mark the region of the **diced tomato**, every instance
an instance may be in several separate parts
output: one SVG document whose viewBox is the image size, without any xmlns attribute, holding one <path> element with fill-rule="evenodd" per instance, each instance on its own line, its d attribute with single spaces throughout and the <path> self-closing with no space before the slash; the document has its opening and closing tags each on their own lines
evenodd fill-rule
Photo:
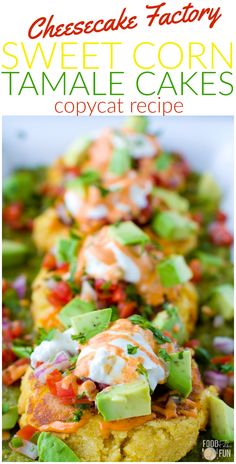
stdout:
<svg viewBox="0 0 236 464">
<path fill-rule="evenodd" d="M 122 302 L 118 304 L 118 306 L 119 314 L 121 318 L 126 318 L 130 316 L 135 313 L 136 307 L 136 303 L 134 302 Z"/>
<path fill-rule="evenodd" d="M 56 395 L 57 394 L 56 383 L 60 381 L 62 379 L 62 375 L 60 371 L 57 369 L 51 372 L 51 373 L 47 375 L 46 382 L 49 388 L 50 392 L 54 395 Z"/>
<path fill-rule="evenodd" d="M 3 335 L 4 341 L 10 341 L 21 336 L 23 333 L 24 328 L 23 323 L 22 321 L 17 320 L 15 321 L 8 321 L 5 325 L 4 329 L 3 330 Z"/>
<path fill-rule="evenodd" d="M 201 280 L 202 276 L 202 268 L 200 260 L 196 259 L 194 259 L 190 261 L 189 265 L 191 269 L 193 274 L 192 281 L 195 282 L 199 282 Z"/>
<path fill-rule="evenodd" d="M 59 281 L 51 291 L 48 297 L 49 302 L 55 307 L 59 308 L 65 305 L 72 299 L 73 295 L 72 291 L 68 283 L 67 283 L 63 281 Z"/>
<path fill-rule="evenodd" d="M 233 236 L 228 230 L 223 222 L 215 222 L 210 225 L 210 226 L 208 231 L 210 239 L 214 245 L 219 246 L 231 246 L 233 242 Z"/>
<path fill-rule="evenodd" d="M 226 387 L 224 390 L 223 395 L 223 399 L 229 406 L 233 407 L 234 403 L 234 391 L 232 387 Z"/>
<path fill-rule="evenodd" d="M 112 300 L 114 303 L 118 303 L 124 301 L 125 301 L 126 297 L 126 295 L 124 289 L 121 287 L 119 287 L 113 292 L 112 296 Z"/>
<path fill-rule="evenodd" d="M 37 428 L 34 427 L 30 425 L 26 425 L 17 432 L 16 435 L 20 437 L 25 440 L 30 441 L 33 435 L 37 432 Z"/>
<path fill-rule="evenodd" d="M 66 167 L 65 165 L 64 169 L 67 174 L 71 174 L 72 176 L 76 177 L 80 175 L 80 168 L 76 166 Z"/>
<path fill-rule="evenodd" d="M 69 272 L 69 267 L 70 267 L 69 263 L 63 263 L 61 264 L 60 264 L 57 266 L 57 270 L 62 272 L 63 273 L 67 272 L 68 270 Z"/>
<path fill-rule="evenodd" d="M 20 337 L 23 333 L 24 328 L 23 325 L 22 321 L 17 320 L 12 322 L 11 330 L 12 338 L 16 338 Z"/>
<path fill-rule="evenodd" d="M 14 352 L 13 352 L 11 348 L 4 348 L 2 351 L 2 361 L 3 367 L 4 369 L 10 365 L 16 360 L 16 356 Z"/>
<path fill-rule="evenodd" d="M 12 384 L 18 380 L 23 376 L 27 369 L 28 368 L 29 360 L 28 358 L 24 358 L 18 360 L 5 369 L 2 373 L 3 383 L 4 385 L 8 386 Z"/>
<path fill-rule="evenodd" d="M 66 388 L 64 388 L 64 379 L 62 379 L 62 380 L 56 383 L 56 396 L 60 398 L 63 402 L 69 404 L 74 402 L 75 401 L 77 392 L 76 391 L 72 382 L 67 385 L 66 384 Z"/>
<path fill-rule="evenodd" d="M 4 222 L 12 228 L 14 229 L 18 229 L 22 227 L 22 220 L 23 206 L 21 202 L 14 202 L 9 205 L 4 207 L 3 212 L 3 216 Z"/>
<path fill-rule="evenodd" d="M 222 211 L 218 211 L 216 214 L 216 222 L 225 222 L 227 219 L 227 215 Z"/>
<path fill-rule="evenodd" d="M 196 212 L 191 215 L 192 220 L 196 222 L 197 224 L 201 225 L 203 222 L 203 216 L 201 212 Z"/>
<path fill-rule="evenodd" d="M 223 356 L 218 356 L 211 359 L 211 363 L 214 364 L 224 364 L 229 363 L 233 361 L 233 355 L 225 355 Z"/>
<path fill-rule="evenodd" d="M 199 347 L 200 343 L 199 340 L 195 339 L 191 339 L 193 340 L 187 340 L 189 341 L 185 342 L 184 346 L 187 347 L 195 349 L 195 348 Z"/>
<path fill-rule="evenodd" d="M 49 270 L 53 270 L 56 269 L 57 265 L 55 256 L 53 254 L 49 253 L 47 253 L 44 258 L 43 261 L 42 266 L 45 268 Z"/>
<path fill-rule="evenodd" d="M 2 293 L 3 293 L 7 290 L 8 286 L 8 284 L 6 280 L 4 279 L 2 279 Z"/>
</svg>

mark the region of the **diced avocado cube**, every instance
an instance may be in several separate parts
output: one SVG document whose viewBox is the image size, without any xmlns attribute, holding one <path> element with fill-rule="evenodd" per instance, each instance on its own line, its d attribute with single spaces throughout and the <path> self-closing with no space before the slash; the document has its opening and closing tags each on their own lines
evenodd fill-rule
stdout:
<svg viewBox="0 0 236 464">
<path fill-rule="evenodd" d="M 119 242 L 123 245 L 129 245 L 144 244 L 149 242 L 150 240 L 147 234 L 142 231 L 137 225 L 130 221 L 126 221 L 128 222 L 124 222 L 112 225 L 109 228 L 109 233 L 111 237 L 115 240 Z"/>
<path fill-rule="evenodd" d="M 218 185 L 215 181 L 213 177 L 208 173 L 204 173 L 201 177 L 198 186 L 198 195 L 199 199 L 208 202 L 218 203 L 221 197 L 221 192 Z"/>
<path fill-rule="evenodd" d="M 179 315 L 178 310 L 176 307 L 169 305 L 170 307 L 158 313 L 151 323 L 162 331 L 166 331 L 170 333 L 177 341 L 181 345 L 188 339 L 185 327 Z"/>
<path fill-rule="evenodd" d="M 189 396 L 192 390 L 192 380 L 191 357 L 191 351 L 189 350 L 169 354 L 171 359 L 168 363 L 169 374 L 167 380 L 167 386 L 171 389 L 176 390 L 185 397 Z"/>
<path fill-rule="evenodd" d="M 157 187 L 153 189 L 153 195 L 158 197 L 159 198 L 171 209 L 177 211 L 181 213 L 185 213 L 188 211 L 189 207 L 189 203 L 187 199 L 182 197 L 178 193 L 170 191 L 166 189 Z"/>
<path fill-rule="evenodd" d="M 29 249 L 27 245 L 23 243 L 16 242 L 9 240 L 3 240 L 2 245 L 2 259 L 3 267 L 7 267 L 16 266 L 24 263 L 28 257 L 29 255 Z"/>
<path fill-rule="evenodd" d="M 200 251 L 196 253 L 197 258 L 201 261 L 201 263 L 207 272 L 208 268 L 216 268 L 223 266 L 224 262 L 222 258 L 222 257 Z"/>
<path fill-rule="evenodd" d="M 90 138 L 86 136 L 82 136 L 77 140 L 70 145 L 65 154 L 63 158 L 65 165 L 69 167 L 79 165 L 85 160 L 89 146 L 91 145 L 91 140 Z"/>
<path fill-rule="evenodd" d="M 79 462 L 80 460 L 78 456 L 73 452 L 71 448 L 59 438 L 53 434 L 46 432 L 42 432 L 39 436 L 37 443 L 39 455 L 39 461 L 44 462 Z"/>
<path fill-rule="evenodd" d="M 70 263 L 74 257 L 78 249 L 79 241 L 78 239 L 72 239 L 60 239 L 56 242 L 55 253 L 56 258 L 58 262 L 63 263 L 69 262 Z"/>
<path fill-rule="evenodd" d="M 144 116 L 130 116 L 125 122 L 124 127 L 140 133 L 144 133 L 147 131 L 148 127 L 148 118 Z"/>
<path fill-rule="evenodd" d="M 13 202 L 14 201 L 18 201 L 27 202 L 31 196 L 34 190 L 34 179 L 33 175 L 29 172 L 16 172 L 6 179 L 4 180 L 3 185 L 3 195 L 5 200 Z"/>
<path fill-rule="evenodd" d="M 198 227 L 196 223 L 190 219 L 180 214 L 176 211 L 165 211 L 156 214 L 152 222 L 152 228 L 160 237 L 165 238 L 171 240 L 183 240 L 188 239 L 192 235 L 196 233 L 198 229 Z"/>
<path fill-rule="evenodd" d="M 144 379 L 130 383 L 117 385 L 106 388 L 97 394 L 96 399 L 96 405 L 100 413 L 106 421 L 110 421 L 142 416 L 147 415 L 151 413 L 151 398 L 148 382 Z"/>
<path fill-rule="evenodd" d="M 161 282 L 164 287 L 172 287 L 179 284 L 182 284 L 188 281 L 192 278 L 192 272 L 186 263 L 184 257 L 177 255 L 173 255 L 161 261 L 157 267 L 157 270 L 159 274 Z"/>
<path fill-rule="evenodd" d="M 130 153 L 128 149 L 129 148 L 125 146 L 123 147 L 114 147 L 111 160 L 109 167 L 109 171 L 114 174 L 118 176 L 120 176 L 124 174 L 131 169 L 131 158 Z"/>
<path fill-rule="evenodd" d="M 111 320 L 112 312 L 112 308 L 107 308 L 101 310 L 85 313 L 71 318 L 71 325 L 75 332 L 76 337 L 81 343 L 85 343 L 86 341 L 107 328 Z"/>
<path fill-rule="evenodd" d="M 232 285 L 230 284 L 224 284 L 216 287 L 212 290 L 210 298 L 208 302 L 208 305 L 219 314 L 226 320 L 232 320 L 234 316 L 234 290 Z"/>
<path fill-rule="evenodd" d="M 71 326 L 71 318 L 76 316 L 85 314 L 86 313 L 94 311 L 96 308 L 94 303 L 84 301 L 77 297 L 73 298 L 68 304 L 64 306 L 62 310 L 59 312 L 57 316 L 62 324 L 67 327 Z"/>
<path fill-rule="evenodd" d="M 173 160 L 170 154 L 166 152 L 163 152 L 156 158 L 155 162 L 155 166 L 156 170 L 160 172 L 165 171 L 169 168 L 172 163 Z"/>
<path fill-rule="evenodd" d="M 18 418 L 18 410 L 17 406 L 12 406 L 11 408 L 10 406 L 6 413 L 2 415 L 2 424 L 3 430 L 7 430 L 11 429 L 16 425 Z"/>
<path fill-rule="evenodd" d="M 228 442 L 234 442 L 234 409 L 227 405 L 224 401 L 217 397 L 211 395 L 209 399 L 210 409 L 210 417 L 211 433 L 213 438 L 216 439 Z"/>
</svg>

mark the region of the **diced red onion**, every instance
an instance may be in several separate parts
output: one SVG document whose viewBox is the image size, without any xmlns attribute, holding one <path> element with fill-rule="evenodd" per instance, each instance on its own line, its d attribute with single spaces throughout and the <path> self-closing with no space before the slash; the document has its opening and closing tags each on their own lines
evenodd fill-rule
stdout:
<svg viewBox="0 0 236 464">
<path fill-rule="evenodd" d="M 56 369 L 61 370 L 67 369 L 70 365 L 70 359 L 68 354 L 62 351 L 61 352 L 57 354 L 53 361 L 49 364 L 50 363 L 44 363 L 35 369 L 34 372 L 35 377 L 42 383 L 45 383 L 47 375 L 51 373 L 52 371 Z"/>
<path fill-rule="evenodd" d="M 24 298 L 26 293 L 26 277 L 23 275 L 19 275 L 14 281 L 12 285 L 12 286 L 16 291 L 17 294 L 19 298 L 20 299 Z"/>
<path fill-rule="evenodd" d="M 204 376 L 204 380 L 207 385 L 213 385 L 217 387 L 218 388 L 220 392 L 225 388 L 228 386 L 229 381 L 228 376 L 217 372 L 208 370 L 209 371 L 206 371 Z"/>
<path fill-rule="evenodd" d="M 228 337 L 226 337 L 218 336 L 214 338 L 213 343 L 213 347 L 218 351 L 225 354 L 229 354 L 233 353 L 234 349 L 234 341 L 232 338 Z"/>
<path fill-rule="evenodd" d="M 38 450 L 37 445 L 29 441 L 22 439 L 23 445 L 19 447 L 16 448 L 11 445 L 11 443 L 9 443 L 10 447 L 13 451 L 17 452 L 31 459 L 35 460 L 38 456 Z"/>
<path fill-rule="evenodd" d="M 224 320 L 222 316 L 218 315 L 213 319 L 213 327 L 216 328 L 220 327 L 224 324 Z"/>
<path fill-rule="evenodd" d="M 41 365 L 34 370 L 34 375 L 43 385 L 46 381 L 46 379 L 47 375 L 51 373 L 55 368 L 53 365 L 49 365 L 45 363 Z"/>
<path fill-rule="evenodd" d="M 63 351 L 62 351 L 58 353 L 54 359 L 53 362 L 54 366 L 55 364 L 60 365 L 64 365 L 65 363 L 65 367 L 61 367 L 61 369 L 66 369 L 70 364 L 69 355 Z"/>
<path fill-rule="evenodd" d="M 56 209 L 57 211 L 58 218 L 60 219 L 62 223 L 69 226 L 72 225 L 73 221 L 68 212 L 63 204 L 59 204 Z"/>
</svg>

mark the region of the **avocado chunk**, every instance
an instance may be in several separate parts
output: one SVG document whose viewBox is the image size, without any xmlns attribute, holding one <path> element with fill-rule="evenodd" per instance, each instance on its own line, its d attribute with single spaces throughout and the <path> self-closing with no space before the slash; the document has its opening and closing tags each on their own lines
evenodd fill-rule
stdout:
<svg viewBox="0 0 236 464">
<path fill-rule="evenodd" d="M 124 127 L 139 133 L 144 133 L 147 131 L 148 127 L 148 118 L 144 116 L 130 116 L 126 121 L 124 125 Z"/>
<path fill-rule="evenodd" d="M 170 354 L 170 359 L 168 363 L 169 373 L 167 380 L 167 384 L 170 389 L 176 390 L 185 397 L 188 397 L 192 390 L 192 379 L 191 358 L 191 354 L 190 350 L 187 350 L 179 352 Z"/>
<path fill-rule="evenodd" d="M 83 136 L 77 140 L 72 143 L 67 150 L 63 157 L 63 160 L 66 166 L 71 167 L 78 165 L 79 165 L 85 160 L 89 146 L 90 146 L 92 141 L 91 140 L 88 136 Z"/>
<path fill-rule="evenodd" d="M 168 207 L 172 210 L 177 211 L 180 213 L 185 213 L 188 211 L 189 207 L 189 203 L 187 199 L 182 197 L 178 193 L 170 191 L 166 189 L 157 187 L 153 189 L 153 195 L 156 196 L 162 200 L 165 204 Z"/>
<path fill-rule="evenodd" d="M 224 264 L 224 260 L 219 256 L 200 251 L 196 253 L 196 257 L 200 260 L 203 271 L 203 272 L 208 273 L 210 272 L 211 273 L 222 267 Z"/>
<path fill-rule="evenodd" d="M 234 409 L 227 405 L 224 401 L 217 397 L 211 395 L 209 399 L 210 407 L 210 421 L 212 437 L 216 439 L 230 442 L 234 442 Z"/>
<path fill-rule="evenodd" d="M 4 199 L 11 202 L 16 201 L 22 201 L 23 203 L 28 201 L 32 194 L 34 190 L 34 180 L 33 175 L 29 172 L 25 172 L 17 172 L 13 174 L 9 177 L 3 182 L 3 193 Z"/>
<path fill-rule="evenodd" d="M 2 424 L 3 430 L 7 430 L 11 429 L 16 425 L 18 418 L 18 410 L 17 406 L 11 406 L 6 412 L 6 413 L 2 415 Z"/>
<path fill-rule="evenodd" d="M 86 313 L 94 311 L 96 308 L 94 303 L 84 301 L 77 297 L 73 298 L 68 304 L 64 306 L 62 310 L 59 312 L 57 316 L 62 324 L 67 327 L 71 326 L 71 318 L 76 316 L 85 314 Z"/>
<path fill-rule="evenodd" d="M 124 174 L 131 169 L 131 160 L 130 153 L 128 147 L 124 145 L 125 146 L 120 146 L 114 147 L 111 160 L 109 167 L 109 171 L 118 176 L 120 176 Z"/>
<path fill-rule="evenodd" d="M 150 240 L 147 234 L 144 233 L 137 225 L 130 221 L 126 221 L 128 222 L 124 222 L 112 225 L 109 228 L 109 234 L 113 239 L 117 241 L 123 245 L 131 245 L 144 244 L 149 242 Z"/>
<path fill-rule="evenodd" d="M 106 308 L 101 310 L 85 313 L 71 318 L 71 324 L 75 332 L 76 339 L 78 339 L 81 343 L 85 343 L 86 341 L 107 328 L 111 320 L 112 312 L 112 308 Z"/>
<path fill-rule="evenodd" d="M 208 302 L 209 306 L 219 314 L 226 320 L 232 320 L 234 316 L 234 290 L 232 285 L 230 284 L 224 284 L 218 286 L 214 288 L 211 294 L 210 298 Z"/>
<path fill-rule="evenodd" d="M 56 244 L 55 255 L 58 262 L 61 263 L 71 262 L 78 250 L 79 240 L 77 239 L 72 238 L 70 239 L 59 239 Z"/>
<path fill-rule="evenodd" d="M 100 413 L 106 421 L 111 421 L 147 415 L 151 413 L 151 399 L 149 386 L 147 381 L 142 379 L 131 383 L 117 385 L 106 388 L 96 395 L 96 405 Z"/>
<path fill-rule="evenodd" d="M 155 167 L 158 172 L 162 172 L 168 170 L 172 163 L 173 162 L 173 158 L 170 153 L 166 152 L 162 152 L 155 160 Z"/>
<path fill-rule="evenodd" d="M 161 282 L 164 287 L 172 287 L 176 285 L 184 283 L 188 281 L 192 278 L 192 272 L 186 263 L 183 257 L 178 255 L 172 255 L 172 256 L 161 261 L 157 267 L 157 270 L 159 274 Z"/>
<path fill-rule="evenodd" d="M 188 339 L 185 327 L 179 315 L 178 310 L 175 306 L 168 305 L 169 307 L 164 310 L 159 312 L 153 320 L 152 323 L 155 327 L 159 328 L 162 331 L 166 331 L 170 333 L 177 341 L 181 345 Z"/>
<path fill-rule="evenodd" d="M 29 253 L 29 249 L 28 246 L 22 243 L 16 242 L 9 240 L 3 240 L 2 245 L 2 259 L 3 267 L 7 267 L 16 266 L 24 263 L 28 257 Z"/>
<path fill-rule="evenodd" d="M 199 199 L 208 203 L 218 203 L 221 197 L 221 192 L 213 177 L 208 173 L 204 173 L 201 177 L 198 186 L 198 195 Z"/>
<path fill-rule="evenodd" d="M 42 432 L 39 436 L 37 443 L 39 455 L 39 461 L 44 462 L 79 462 L 80 460 L 78 456 L 58 437 L 50 433 L 46 432 Z"/>
<path fill-rule="evenodd" d="M 152 228 L 160 237 L 165 238 L 171 240 L 183 240 L 187 239 L 198 231 L 198 227 L 196 223 L 190 219 L 180 214 L 176 211 L 165 211 L 156 214 L 152 222 Z"/>
</svg>

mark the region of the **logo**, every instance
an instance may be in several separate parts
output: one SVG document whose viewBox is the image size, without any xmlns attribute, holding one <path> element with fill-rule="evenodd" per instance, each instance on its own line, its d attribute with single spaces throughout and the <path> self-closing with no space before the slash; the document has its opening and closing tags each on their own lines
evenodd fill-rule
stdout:
<svg viewBox="0 0 236 464">
<path fill-rule="evenodd" d="M 204 460 L 209 461 L 214 461 L 217 457 L 218 459 L 225 458 L 231 458 L 232 446 L 230 443 L 218 440 L 203 440 L 202 445 L 202 456 Z"/>
</svg>

